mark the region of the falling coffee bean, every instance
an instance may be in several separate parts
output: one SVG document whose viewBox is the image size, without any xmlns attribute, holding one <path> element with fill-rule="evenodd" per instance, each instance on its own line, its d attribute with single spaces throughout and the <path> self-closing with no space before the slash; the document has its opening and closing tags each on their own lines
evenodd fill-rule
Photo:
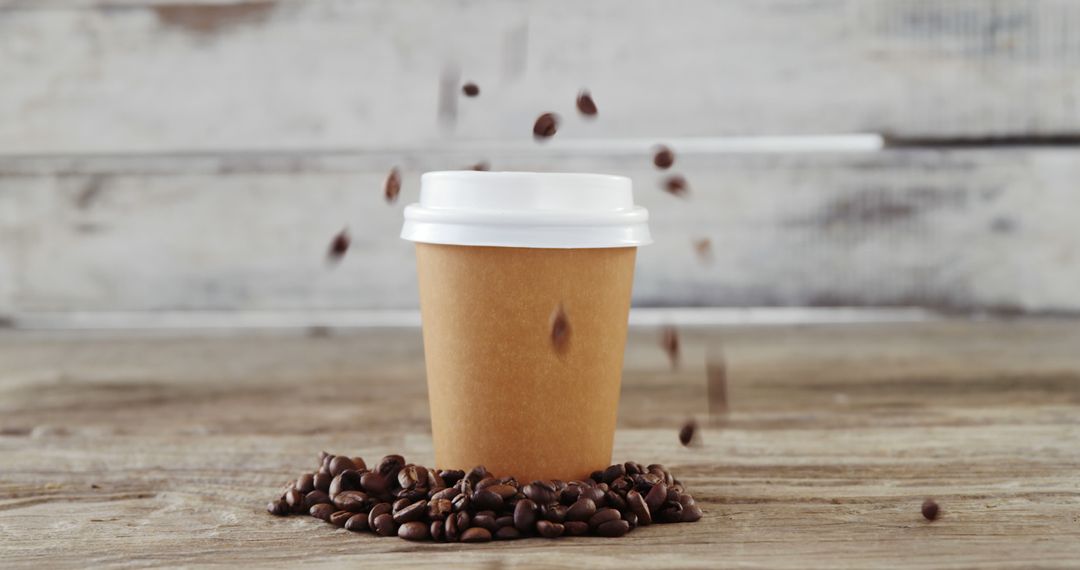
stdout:
<svg viewBox="0 0 1080 570">
<path fill-rule="evenodd" d="M 581 90 L 577 96 L 576 105 L 580 113 L 588 117 L 595 117 L 598 112 L 596 105 L 590 93 L 586 90 Z"/>
<path fill-rule="evenodd" d="M 401 190 L 401 177 L 400 172 L 397 167 L 393 167 L 389 172 L 385 181 L 384 188 L 384 192 L 387 203 L 393 203 L 396 201 Z"/>
<path fill-rule="evenodd" d="M 932 499 L 927 499 L 922 503 L 921 511 L 924 518 L 929 521 L 934 521 L 940 516 L 940 506 Z"/>
<path fill-rule="evenodd" d="M 340 261 L 348 250 L 352 242 L 347 229 L 343 229 L 339 233 L 335 235 L 330 244 L 327 256 L 330 261 L 335 262 Z"/>
<path fill-rule="evenodd" d="M 654 148 L 653 164 L 659 169 L 665 170 L 671 167 L 675 161 L 675 156 L 671 149 L 663 145 L 659 145 Z"/>
<path fill-rule="evenodd" d="M 571 332 L 571 328 L 569 320 L 562 304 L 560 304 L 553 313 L 550 320 L 550 336 L 552 345 L 557 352 L 563 352 L 568 348 Z"/>
<path fill-rule="evenodd" d="M 558 117 L 552 113 L 544 113 L 537 118 L 533 130 L 534 138 L 538 140 L 550 138 L 556 134 L 558 126 Z"/>
<path fill-rule="evenodd" d="M 680 346 L 678 332 L 674 327 L 668 326 L 663 329 L 660 342 L 661 346 L 666 353 L 672 369 L 676 369 L 678 367 L 680 352 Z"/>
<path fill-rule="evenodd" d="M 675 174 L 667 177 L 663 182 L 663 189 L 667 192 L 677 197 L 685 197 L 688 192 L 688 185 L 685 178 L 683 176 Z"/>
<path fill-rule="evenodd" d="M 689 419 L 679 431 L 679 440 L 683 446 L 690 446 L 695 441 L 695 437 L 697 433 L 697 424 L 695 420 Z"/>
<path fill-rule="evenodd" d="M 486 162 L 482 161 L 477 163 L 476 163 L 470 167 L 470 170 L 477 171 L 490 171 L 490 165 Z"/>
<path fill-rule="evenodd" d="M 704 263 L 711 262 L 713 258 L 712 249 L 712 241 L 708 238 L 701 238 L 693 242 L 694 249 L 700 261 Z"/>
<path fill-rule="evenodd" d="M 480 91 L 479 86 L 472 82 L 466 82 L 462 87 L 462 92 L 465 96 L 470 97 L 475 97 L 479 95 Z"/>
</svg>

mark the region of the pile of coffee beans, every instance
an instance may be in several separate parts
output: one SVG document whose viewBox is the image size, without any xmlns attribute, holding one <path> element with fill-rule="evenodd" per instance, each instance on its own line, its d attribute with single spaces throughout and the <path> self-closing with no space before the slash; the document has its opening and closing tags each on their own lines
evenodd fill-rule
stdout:
<svg viewBox="0 0 1080 570">
<path fill-rule="evenodd" d="M 629 462 L 611 465 L 582 481 L 534 481 L 523 485 L 511 477 L 495 477 L 480 465 L 469 471 L 431 469 L 406 462 L 401 455 L 388 455 L 370 469 L 362 458 L 330 455 L 323 452 L 315 473 L 306 473 L 286 485 L 280 498 L 269 503 L 267 509 L 273 515 L 306 514 L 354 532 L 368 531 L 380 536 L 394 536 L 414 541 L 431 540 L 442 542 L 481 542 L 536 537 L 585 536 L 620 537 L 637 527 L 657 523 L 698 522 L 703 510 L 664 466 Z"/>
</svg>

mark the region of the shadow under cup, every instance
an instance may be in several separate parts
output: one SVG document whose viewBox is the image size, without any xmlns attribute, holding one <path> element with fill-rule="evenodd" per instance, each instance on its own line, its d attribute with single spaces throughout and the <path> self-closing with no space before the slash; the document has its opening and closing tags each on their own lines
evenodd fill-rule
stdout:
<svg viewBox="0 0 1080 570">
<path fill-rule="evenodd" d="M 562 249 L 463 246 L 417 243 L 416 248 L 427 376 L 436 466 L 467 470 L 482 464 L 496 476 L 513 476 L 523 482 L 541 479 L 579 480 L 610 464 L 617 412 L 636 248 Z M 553 319 L 561 309 L 568 327 L 553 339 Z"/>
</svg>

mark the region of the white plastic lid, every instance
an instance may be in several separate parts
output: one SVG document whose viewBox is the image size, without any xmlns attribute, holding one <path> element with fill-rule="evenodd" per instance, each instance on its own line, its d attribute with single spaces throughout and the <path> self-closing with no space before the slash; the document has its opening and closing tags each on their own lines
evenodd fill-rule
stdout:
<svg viewBox="0 0 1080 570">
<path fill-rule="evenodd" d="M 441 171 L 422 174 L 420 202 L 406 206 L 401 237 L 409 241 L 453 245 L 540 248 L 595 248 L 634 247 L 651 243 L 647 209 L 634 205 L 631 180 L 620 176 L 594 174 L 462 171 Z"/>
</svg>

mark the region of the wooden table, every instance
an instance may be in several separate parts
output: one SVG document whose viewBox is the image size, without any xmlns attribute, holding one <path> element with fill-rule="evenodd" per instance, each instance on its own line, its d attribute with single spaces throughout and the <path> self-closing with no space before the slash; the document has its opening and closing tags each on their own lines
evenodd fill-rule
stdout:
<svg viewBox="0 0 1080 570">
<path fill-rule="evenodd" d="M 308 517 L 276 518 L 265 513 L 265 504 L 285 480 L 311 466 L 319 449 L 374 458 L 396 450 L 421 463 L 432 462 L 419 332 L 411 330 L 303 334 L 103 335 L 6 332 L 0 341 L 0 567 L 252 565 L 511 567 L 868 567 L 1074 567 L 1080 563 L 1080 323 L 1069 320 L 1018 320 L 1007 322 L 941 322 L 913 324 L 683 330 L 682 367 L 672 371 L 652 329 L 631 332 L 615 457 L 668 464 L 685 482 L 707 511 L 701 523 L 644 527 L 624 539 L 527 540 L 480 545 L 422 544 L 348 533 Z M 704 369 L 706 355 L 726 361 L 731 413 L 708 418 Z M 676 431 L 690 414 L 705 424 L 701 446 L 683 448 Z M 934 524 L 922 520 L 919 507 L 925 497 L 937 498 L 945 514 Z"/>
</svg>

